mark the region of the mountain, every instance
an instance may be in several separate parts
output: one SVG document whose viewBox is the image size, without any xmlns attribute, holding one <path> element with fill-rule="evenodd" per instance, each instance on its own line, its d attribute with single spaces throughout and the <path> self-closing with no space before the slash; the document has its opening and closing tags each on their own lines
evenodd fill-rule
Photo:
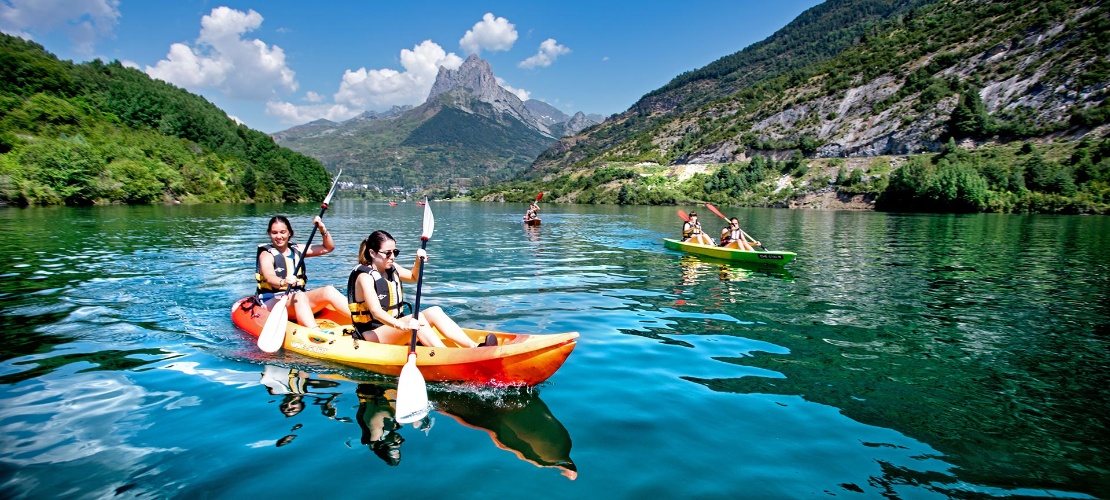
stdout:
<svg viewBox="0 0 1110 500">
<path fill-rule="evenodd" d="M 901 209 L 941 209 L 1013 211 L 1103 211 L 1110 200 L 1110 160 L 1110 61 L 1104 49 L 1110 42 L 1110 6 L 1101 1 L 831 0 L 814 7 L 765 40 L 677 78 L 646 95 L 626 111 L 560 141 L 542 154 L 523 177 L 534 184 L 506 188 L 520 197 L 545 188 L 564 201 L 650 203 L 705 200 L 762 206 L 787 206 L 814 192 L 831 192 L 841 196 L 865 195 L 873 203 Z M 867 159 L 892 155 L 899 157 L 876 162 Z"/>
<path fill-rule="evenodd" d="M 398 186 L 410 188 L 450 185 L 456 186 L 481 185 L 512 178 L 531 165 L 535 158 L 562 136 L 575 133 L 598 122 L 581 113 L 570 116 L 545 103 L 533 100 L 525 102 L 499 85 L 489 63 L 476 55 L 471 55 L 455 70 L 440 68 L 427 100 L 421 106 L 398 108 L 380 114 L 370 111 L 340 123 L 318 120 L 273 134 L 274 139 L 280 144 L 313 157 L 330 167 L 343 168 L 345 177 L 356 183 L 372 185 L 382 189 Z"/>
</svg>

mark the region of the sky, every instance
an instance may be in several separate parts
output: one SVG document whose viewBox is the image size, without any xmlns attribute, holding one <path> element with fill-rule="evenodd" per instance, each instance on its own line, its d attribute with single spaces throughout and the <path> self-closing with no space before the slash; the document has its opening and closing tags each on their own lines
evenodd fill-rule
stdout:
<svg viewBox="0 0 1110 500">
<path fill-rule="evenodd" d="M 64 61 L 115 60 L 207 98 L 234 119 L 269 134 L 321 118 L 342 122 L 367 110 L 384 111 L 396 105 L 419 105 L 425 101 L 440 66 L 455 69 L 472 53 L 489 61 L 500 84 L 521 98 L 541 100 L 570 115 L 578 111 L 605 116 L 625 111 L 644 95 L 686 71 L 694 70 L 772 35 L 820 0 L 706 0 L 621 2 L 601 0 L 507 1 L 241 0 L 0 0 L 0 31 L 35 41 Z"/>
</svg>

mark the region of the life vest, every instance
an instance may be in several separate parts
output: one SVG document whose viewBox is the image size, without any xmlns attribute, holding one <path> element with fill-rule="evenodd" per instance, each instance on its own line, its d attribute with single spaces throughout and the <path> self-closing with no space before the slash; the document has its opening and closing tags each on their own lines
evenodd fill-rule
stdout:
<svg viewBox="0 0 1110 500">
<path fill-rule="evenodd" d="M 690 222 L 685 222 L 683 226 L 682 235 L 683 239 L 687 239 L 694 235 L 701 234 L 701 229 L 700 222 L 695 224 Z"/>
<path fill-rule="evenodd" d="M 741 236 L 741 232 L 740 228 L 735 230 L 730 230 L 723 234 L 721 238 L 721 246 L 725 245 L 731 242 L 731 241 L 740 240 Z"/>
<path fill-rule="evenodd" d="M 382 309 L 394 318 L 398 318 L 402 316 L 401 312 L 404 305 L 403 294 L 400 277 L 393 267 L 388 268 L 385 277 L 373 267 L 360 264 L 354 268 L 349 276 L 347 290 L 348 305 L 352 315 L 352 322 L 358 333 L 376 329 L 384 324 L 379 318 L 374 318 L 369 308 L 365 303 L 356 300 L 357 280 L 361 274 L 368 274 L 374 281 L 374 289 Z"/>
<path fill-rule="evenodd" d="M 257 284 L 256 295 L 279 292 L 288 290 L 289 286 L 282 288 L 276 288 L 267 283 L 262 274 L 261 269 L 260 257 L 263 252 L 267 252 L 274 256 L 274 273 L 280 278 L 286 278 L 292 275 L 291 269 L 296 269 L 299 262 L 303 259 L 304 253 L 299 245 L 292 243 L 288 245 L 291 251 L 291 255 L 288 259 L 270 244 L 259 244 L 256 256 L 256 271 L 255 275 Z M 306 272 L 302 265 L 298 278 L 307 282 Z"/>
</svg>

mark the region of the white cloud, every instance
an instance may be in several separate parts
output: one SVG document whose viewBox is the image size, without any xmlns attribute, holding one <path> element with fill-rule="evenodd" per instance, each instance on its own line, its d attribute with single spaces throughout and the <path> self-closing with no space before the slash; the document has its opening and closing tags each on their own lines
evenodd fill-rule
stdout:
<svg viewBox="0 0 1110 500">
<path fill-rule="evenodd" d="M 305 95 L 304 100 L 315 103 L 323 101 L 324 97 L 316 92 L 311 91 L 307 91 Z"/>
<path fill-rule="evenodd" d="M 371 69 L 345 70 L 338 92 L 333 97 L 335 102 L 359 109 L 382 109 L 397 105 L 419 105 L 426 99 L 434 82 L 440 66 L 456 70 L 464 60 L 454 53 L 447 53 L 436 43 L 426 40 L 411 50 L 405 49 L 401 51 L 400 58 L 404 71 L 400 72 L 392 69 Z"/>
<path fill-rule="evenodd" d="M 349 70 L 345 71 L 337 91 L 333 96 L 334 104 L 321 104 L 299 105 L 278 101 L 267 102 L 266 114 L 276 118 L 283 123 L 291 125 L 301 124 L 323 118 L 338 121 L 349 119 L 368 109 L 384 110 L 397 105 L 419 105 L 426 100 L 441 65 L 449 69 L 457 69 L 464 60 L 454 53 L 448 53 L 432 41 L 426 40 L 411 50 L 403 49 L 399 55 L 403 71 L 386 68 Z M 311 97 L 319 95 L 308 91 L 305 99 L 316 103 Z"/>
<path fill-rule="evenodd" d="M 202 18 L 200 34 L 194 48 L 182 43 L 172 44 L 166 59 L 160 60 L 154 67 L 146 66 L 146 73 L 151 76 L 195 91 L 202 88 L 216 88 L 231 97 L 262 100 L 271 98 L 275 91 L 275 87 L 291 91 L 298 89 L 294 71 L 285 64 L 284 51 L 276 45 L 270 46 L 258 39 L 245 40 L 241 35 L 259 28 L 264 18 L 254 10 L 244 12 L 224 7 L 218 7 Z"/>
<path fill-rule="evenodd" d="M 480 53 L 481 50 L 504 51 L 511 49 L 518 36 L 514 25 L 505 18 L 501 17 L 496 17 L 491 13 L 486 13 L 481 21 L 475 24 L 472 29 L 467 31 L 458 43 L 465 53 L 470 54 Z"/>
<path fill-rule="evenodd" d="M 33 39 L 35 34 L 45 34 L 56 30 L 64 34 L 74 42 L 76 51 L 87 56 L 92 54 L 94 43 L 98 38 L 111 35 L 120 17 L 119 0 L 4 0 L 0 5 L 0 31 L 16 36 Z"/>
<path fill-rule="evenodd" d="M 519 63 L 518 67 L 527 69 L 531 69 L 537 67 L 548 67 L 560 56 L 571 52 L 571 50 L 565 46 L 558 44 L 556 40 L 549 38 L 540 44 L 537 54 L 530 57 Z"/>
<path fill-rule="evenodd" d="M 505 81 L 501 77 L 496 77 L 496 80 L 499 86 L 503 88 L 507 91 L 514 94 L 522 101 L 526 101 L 530 99 L 530 92 L 526 90 L 522 89 L 518 89 L 507 85 Z"/>
<path fill-rule="evenodd" d="M 266 104 L 265 113 L 269 116 L 275 117 L 282 123 L 288 125 L 299 125 L 323 118 L 337 122 L 349 119 L 360 113 L 359 109 L 353 109 L 341 104 L 330 104 L 296 105 L 291 103 L 278 101 L 271 101 Z"/>
</svg>

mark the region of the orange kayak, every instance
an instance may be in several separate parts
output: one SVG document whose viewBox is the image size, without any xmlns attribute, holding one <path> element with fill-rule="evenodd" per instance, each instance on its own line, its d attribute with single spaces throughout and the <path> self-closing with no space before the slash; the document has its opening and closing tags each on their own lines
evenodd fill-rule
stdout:
<svg viewBox="0 0 1110 500">
<path fill-rule="evenodd" d="M 550 334 L 514 334 L 463 328 L 467 335 L 479 342 L 492 332 L 498 339 L 498 346 L 470 348 L 455 347 L 450 339 L 442 338 L 449 347 L 416 347 L 417 365 L 425 380 L 435 382 L 458 382 L 488 385 L 517 385 L 532 386 L 544 382 L 559 369 L 576 346 L 577 332 Z M 299 354 L 331 361 L 385 375 L 398 376 L 407 359 L 409 345 L 395 345 L 366 341 L 356 341 L 350 334 L 353 330 L 349 318 L 329 307 L 317 314 L 320 330 L 306 328 L 292 321 L 287 322 L 283 348 Z M 263 307 L 255 306 L 251 296 L 236 302 L 230 310 L 234 325 L 256 337 L 261 333 L 269 312 Z"/>
</svg>

